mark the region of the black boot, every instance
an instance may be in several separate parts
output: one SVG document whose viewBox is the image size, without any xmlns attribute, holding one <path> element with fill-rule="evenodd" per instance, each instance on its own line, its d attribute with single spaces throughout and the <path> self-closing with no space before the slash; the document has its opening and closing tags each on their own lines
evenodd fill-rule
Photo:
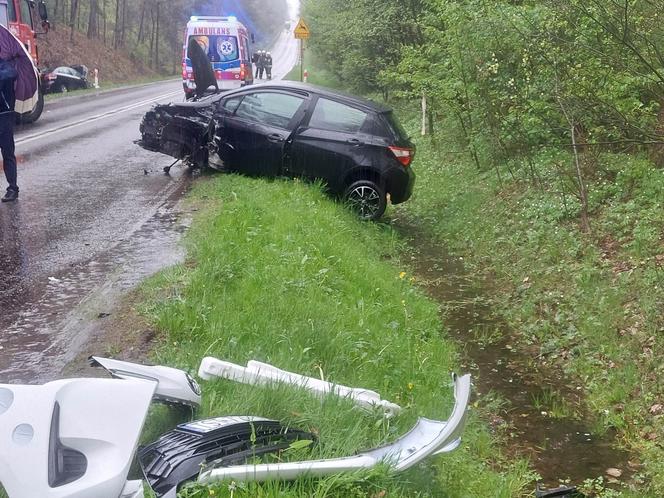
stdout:
<svg viewBox="0 0 664 498">
<path fill-rule="evenodd" d="M 18 198 L 19 193 L 18 189 L 8 188 L 4 196 L 1 200 L 3 202 L 12 202 L 17 200 Z"/>
</svg>

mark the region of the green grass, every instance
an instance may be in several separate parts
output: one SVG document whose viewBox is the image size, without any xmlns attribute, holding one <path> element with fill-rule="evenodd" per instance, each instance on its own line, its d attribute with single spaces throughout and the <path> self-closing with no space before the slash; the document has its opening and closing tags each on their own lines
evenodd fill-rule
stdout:
<svg viewBox="0 0 664 498">
<path fill-rule="evenodd" d="M 664 208 L 664 172 L 637 155 L 600 154 L 589 182 L 593 233 L 587 236 L 579 231 L 578 204 L 572 196 L 561 197 L 556 170 L 551 155 L 542 154 L 534 160 L 545 188 L 534 187 L 516 161 L 511 167 L 516 176 L 512 180 L 504 164 L 501 185 L 493 172 L 478 172 L 452 138 L 441 134 L 435 142 L 418 137 L 418 154 L 414 167 L 419 177 L 413 199 L 397 209 L 397 214 L 406 216 L 464 258 L 467 270 L 479 279 L 490 278 L 496 312 L 504 316 L 518 335 L 514 342 L 537 346 L 555 368 L 560 368 L 586 389 L 588 406 L 598 419 L 598 429 L 618 428 L 621 442 L 636 451 L 635 459 L 644 462 L 651 491 L 658 496 L 664 495 L 664 455 L 660 443 L 664 437 L 664 418 L 650 410 L 664 399 L 662 354 L 664 350 Z M 414 103 L 404 114 L 417 112 Z M 440 123 L 438 130 L 454 128 Z"/>
<path fill-rule="evenodd" d="M 317 458 L 346 455 L 394 440 L 411 427 L 417 416 L 445 419 L 453 406 L 450 373 L 457 367 L 455 346 L 445 337 L 436 306 L 400 275 L 400 241 L 387 226 L 359 222 L 351 212 L 327 198 L 317 187 L 296 182 L 268 181 L 226 175 L 198 182 L 190 199 L 200 210 L 187 237 L 188 261 L 154 278 L 146 287 L 148 302 L 145 311 L 162 333 L 162 343 L 155 353 L 155 361 L 195 371 L 203 355 L 210 355 L 242 364 L 253 358 L 293 371 L 349 385 L 370 388 L 405 407 L 403 415 L 389 421 L 376 413 L 365 413 L 334 397 L 321 401 L 293 388 L 254 388 L 223 381 L 204 383 L 203 405 L 198 417 L 237 414 L 252 414 L 275 418 L 319 434 L 320 441 L 305 457 Z M 520 495 L 533 476 L 524 462 L 505 462 L 473 410 L 462 448 L 450 454 L 436 457 L 404 475 L 394 475 L 384 468 L 358 474 L 315 479 L 302 479 L 294 483 L 252 484 L 234 491 L 233 496 L 333 496 L 346 497 L 387 496 L 456 497 L 507 497 Z M 194 487 L 180 493 L 182 497 L 210 496 L 211 490 Z M 227 482 L 213 487 L 215 496 L 231 496 Z"/>
<path fill-rule="evenodd" d="M 308 83 L 338 89 L 342 89 L 343 85 L 338 76 L 331 71 L 322 68 L 315 53 L 311 50 L 305 50 L 304 67 L 308 72 Z M 300 81 L 302 68 L 300 64 L 296 64 L 293 68 L 284 78 L 284 80 L 296 81 Z"/>
</svg>

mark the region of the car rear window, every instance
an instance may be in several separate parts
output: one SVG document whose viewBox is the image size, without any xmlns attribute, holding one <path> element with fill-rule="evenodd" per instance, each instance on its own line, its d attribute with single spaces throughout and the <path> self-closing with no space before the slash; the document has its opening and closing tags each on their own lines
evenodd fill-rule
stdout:
<svg viewBox="0 0 664 498">
<path fill-rule="evenodd" d="M 229 35 L 217 35 L 213 36 L 201 35 L 195 35 L 190 37 L 195 39 L 205 52 L 210 60 L 213 62 L 230 62 L 239 59 L 239 53 L 237 37 Z"/>
<path fill-rule="evenodd" d="M 392 111 L 390 111 L 383 114 L 384 119 L 390 131 L 394 136 L 396 138 L 401 141 L 405 141 L 409 140 L 409 136 Z"/>
<path fill-rule="evenodd" d="M 344 104 L 339 103 L 325 98 L 319 98 L 308 125 L 312 128 L 349 133 L 357 133 L 362 127 L 367 118 L 367 113 Z"/>
</svg>

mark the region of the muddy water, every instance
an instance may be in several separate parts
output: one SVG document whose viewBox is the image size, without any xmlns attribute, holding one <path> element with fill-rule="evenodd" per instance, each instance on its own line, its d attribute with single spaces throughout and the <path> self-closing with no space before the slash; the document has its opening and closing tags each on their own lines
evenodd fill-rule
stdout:
<svg viewBox="0 0 664 498">
<path fill-rule="evenodd" d="M 396 220 L 394 228 L 409 240 L 412 252 L 411 265 L 430 296 L 441 304 L 445 326 L 462 348 L 463 367 L 472 373 L 475 393 L 480 398 L 494 397 L 503 401 L 500 411 L 491 422 L 494 429 L 504 431 L 509 436 L 507 454 L 528 457 L 546 486 L 555 486 L 563 479 L 575 484 L 601 476 L 618 486 L 618 481 L 605 475 L 608 468 L 616 468 L 623 472 L 620 479 L 627 480 L 633 472 L 628 464 L 629 455 L 615 447 L 613 434 L 593 435 L 593 424 L 582 408 L 582 386 L 565 377 L 560 371 L 550 367 L 542 367 L 543 358 L 537 358 L 537 353 L 521 346 L 516 337 L 492 311 L 486 295 L 466 276 L 462 258 L 451 256 L 444 248 L 429 240 L 412 225 L 402 220 Z"/>
</svg>

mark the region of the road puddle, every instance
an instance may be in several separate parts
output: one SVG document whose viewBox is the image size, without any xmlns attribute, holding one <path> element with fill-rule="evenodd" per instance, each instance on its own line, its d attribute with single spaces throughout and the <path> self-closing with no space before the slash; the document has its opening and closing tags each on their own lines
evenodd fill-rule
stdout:
<svg viewBox="0 0 664 498">
<path fill-rule="evenodd" d="M 185 250 L 179 243 L 191 219 L 177 207 L 177 202 L 191 182 L 179 181 L 169 195 L 149 218 L 134 229 L 127 228 L 126 236 L 109 249 L 95 254 L 92 258 L 50 275 L 37 290 L 22 282 L 21 274 L 0 286 L 0 299 L 7 317 L 0 317 L 0 377 L 3 383 L 33 383 L 53 380 L 65 365 L 74 358 L 83 345 L 95 337 L 100 327 L 100 320 L 113 312 L 122 296 L 135 287 L 146 278 L 164 268 L 182 262 Z M 20 267 L 16 259 L 28 249 L 20 245 L 0 260 L 0 269 L 9 275 L 17 274 L 9 270 Z"/>
<path fill-rule="evenodd" d="M 628 454 L 614 446 L 614 434 L 595 434 L 592 420 L 583 408 L 583 386 L 568 378 L 559 370 L 544 365 L 539 350 L 531 350 L 518 343 L 518 339 L 492 311 L 487 295 L 466 275 L 462 258 L 450 255 L 443 247 L 430 240 L 413 225 L 404 220 L 395 220 L 393 227 L 410 242 L 411 266 L 416 273 L 416 278 L 430 296 L 440 303 L 444 323 L 450 334 L 459 344 L 462 351 L 462 366 L 472 373 L 475 393 L 486 400 L 495 399 L 500 407 L 489 422 L 494 430 L 502 432 L 507 438 L 505 451 L 512 456 L 527 456 L 547 487 L 554 487 L 562 479 L 578 485 L 587 479 L 602 478 L 613 486 L 620 486 L 620 480 L 607 474 L 619 474 L 622 482 L 627 482 L 634 473 Z"/>
</svg>

